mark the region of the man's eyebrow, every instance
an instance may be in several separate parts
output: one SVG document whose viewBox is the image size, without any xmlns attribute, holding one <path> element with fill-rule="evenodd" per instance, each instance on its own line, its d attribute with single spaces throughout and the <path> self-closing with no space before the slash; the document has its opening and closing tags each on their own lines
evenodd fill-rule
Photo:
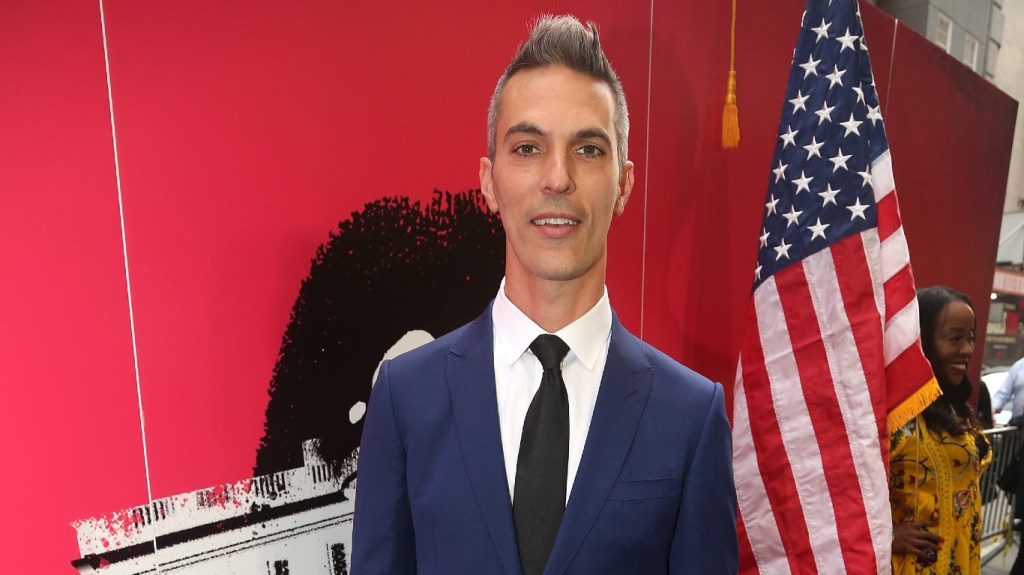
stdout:
<svg viewBox="0 0 1024 575">
<path fill-rule="evenodd" d="M 539 127 L 529 122 L 521 122 L 510 127 L 505 134 L 505 139 L 515 135 L 527 134 L 542 137 L 547 136 L 547 133 Z M 611 145 L 611 139 L 605 130 L 598 128 L 585 128 L 573 133 L 573 140 L 592 139 L 598 139 L 604 141 L 606 144 Z"/>
<path fill-rule="evenodd" d="M 598 128 L 586 128 L 575 133 L 575 139 L 596 139 L 603 140 L 606 144 L 611 145 L 611 139 L 607 132 Z"/>
<path fill-rule="evenodd" d="M 505 140 L 512 136 L 522 134 L 528 134 L 538 136 L 546 136 L 545 132 L 535 125 L 528 122 L 522 122 L 512 126 L 506 131 Z"/>
</svg>

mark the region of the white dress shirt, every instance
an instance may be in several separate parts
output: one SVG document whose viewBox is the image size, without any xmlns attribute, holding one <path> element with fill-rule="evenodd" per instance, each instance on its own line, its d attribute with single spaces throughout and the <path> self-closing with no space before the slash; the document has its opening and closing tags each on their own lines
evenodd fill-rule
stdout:
<svg viewBox="0 0 1024 575">
<path fill-rule="evenodd" d="M 518 455 L 525 418 L 532 399 L 539 387 L 543 369 L 528 347 L 538 335 L 547 333 L 506 298 L 503 279 L 492 309 L 494 336 L 494 363 L 498 413 L 510 499 L 514 497 Z M 588 433 L 609 348 L 612 314 L 606 288 L 600 300 L 582 317 L 555 333 L 571 348 L 561 366 L 569 403 L 569 452 L 566 493 L 567 502 L 579 466 Z"/>
<path fill-rule="evenodd" d="M 993 410 L 997 413 L 1001 411 L 1006 403 L 1012 399 L 1012 416 L 1016 417 L 1024 414 L 1024 359 L 1019 359 L 1011 366 L 1003 383 L 1000 388 L 991 398 Z"/>
</svg>

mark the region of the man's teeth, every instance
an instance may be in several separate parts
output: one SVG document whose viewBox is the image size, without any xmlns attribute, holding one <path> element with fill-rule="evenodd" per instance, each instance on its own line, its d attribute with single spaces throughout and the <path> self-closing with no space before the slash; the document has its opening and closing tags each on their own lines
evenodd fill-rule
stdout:
<svg viewBox="0 0 1024 575">
<path fill-rule="evenodd" d="M 568 218 L 556 217 L 552 217 L 548 218 L 543 218 L 531 220 L 536 225 L 578 225 L 577 221 Z"/>
</svg>

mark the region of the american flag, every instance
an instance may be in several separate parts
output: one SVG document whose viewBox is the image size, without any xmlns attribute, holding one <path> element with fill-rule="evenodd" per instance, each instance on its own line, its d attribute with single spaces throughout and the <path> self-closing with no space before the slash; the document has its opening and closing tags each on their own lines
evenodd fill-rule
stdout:
<svg viewBox="0 0 1024 575">
<path fill-rule="evenodd" d="M 789 78 L 766 197 L 746 335 L 740 353 L 734 400 L 734 465 L 741 518 L 742 572 L 747 573 L 889 573 L 892 531 L 887 485 L 888 429 L 900 427 L 940 393 L 920 346 L 919 319 L 907 244 L 901 224 L 886 137 L 856 0 L 810 0 L 805 12 Z"/>
</svg>

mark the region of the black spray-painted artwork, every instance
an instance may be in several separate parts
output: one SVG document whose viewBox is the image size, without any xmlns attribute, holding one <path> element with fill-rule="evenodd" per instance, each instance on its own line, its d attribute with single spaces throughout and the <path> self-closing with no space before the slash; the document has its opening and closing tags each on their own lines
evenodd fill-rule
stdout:
<svg viewBox="0 0 1024 575">
<path fill-rule="evenodd" d="M 308 277 L 304 280 L 285 334 L 270 387 L 264 435 L 257 453 L 255 475 L 302 466 L 301 441 L 319 437 L 322 458 L 337 466 L 359 445 L 363 418 L 349 415 L 352 408 L 368 400 L 374 373 L 384 353 L 410 330 L 424 330 L 436 338 L 475 318 L 495 295 L 504 269 L 504 237 L 498 216 L 489 213 L 478 190 L 454 194 L 436 191 L 430 204 L 423 208 L 405 198 L 386 198 L 370 203 L 342 224 L 318 250 Z"/>
<path fill-rule="evenodd" d="M 489 213 L 478 190 L 454 194 L 436 191 L 426 207 L 400 196 L 373 201 L 342 223 L 318 249 L 294 305 L 271 380 L 264 429 L 252 477 L 151 501 L 137 506 L 74 522 L 81 556 L 71 562 L 81 573 L 102 569 L 113 575 L 151 573 L 157 564 L 162 572 L 218 575 L 251 573 L 348 575 L 357 456 L 365 409 L 376 369 L 385 355 L 410 346 L 408 334 L 417 334 L 419 344 L 448 332 L 480 315 L 496 292 L 504 269 L 504 237 L 498 216 Z"/>
</svg>

